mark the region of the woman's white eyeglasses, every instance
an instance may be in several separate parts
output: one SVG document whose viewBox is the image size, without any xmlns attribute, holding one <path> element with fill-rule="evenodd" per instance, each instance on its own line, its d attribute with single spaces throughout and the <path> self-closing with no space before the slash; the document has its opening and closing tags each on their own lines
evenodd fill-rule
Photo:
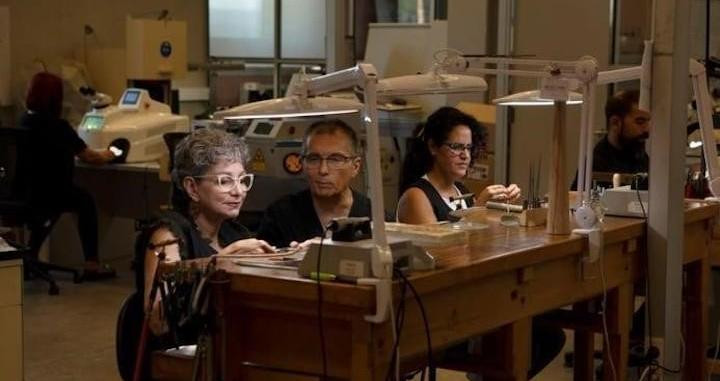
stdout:
<svg viewBox="0 0 720 381">
<path fill-rule="evenodd" d="M 244 174 L 237 177 L 232 176 L 227 174 L 215 174 L 211 175 L 192 176 L 198 178 L 210 178 L 215 179 L 215 183 L 219 190 L 223 192 L 229 192 L 234 189 L 238 188 L 242 191 L 249 191 L 254 183 L 254 174 Z"/>
</svg>

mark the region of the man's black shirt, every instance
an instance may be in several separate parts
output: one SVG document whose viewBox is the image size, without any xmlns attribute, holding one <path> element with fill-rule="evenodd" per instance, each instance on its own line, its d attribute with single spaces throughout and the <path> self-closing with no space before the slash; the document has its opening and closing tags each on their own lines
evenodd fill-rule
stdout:
<svg viewBox="0 0 720 381">
<path fill-rule="evenodd" d="M 306 189 L 300 192 L 282 197 L 267 208 L 260 224 L 257 237 L 277 247 L 287 247 L 292 241 L 301 242 L 314 237 L 322 236 L 323 228 L 314 208 L 310 190 Z M 371 217 L 371 207 L 370 200 L 365 196 L 353 190 L 353 202 L 348 217 Z"/>
<path fill-rule="evenodd" d="M 647 173 L 649 168 L 649 158 L 644 149 L 644 145 L 638 144 L 621 149 L 614 147 L 609 141 L 607 135 L 595 145 L 593 152 L 593 172 L 599 172 L 629 174 Z M 639 188 L 646 190 L 648 186 L 647 177 L 639 181 Z M 573 182 L 572 189 L 577 189 L 577 172 Z M 599 183 L 598 185 L 604 187 L 612 186 L 606 183 Z"/>
</svg>

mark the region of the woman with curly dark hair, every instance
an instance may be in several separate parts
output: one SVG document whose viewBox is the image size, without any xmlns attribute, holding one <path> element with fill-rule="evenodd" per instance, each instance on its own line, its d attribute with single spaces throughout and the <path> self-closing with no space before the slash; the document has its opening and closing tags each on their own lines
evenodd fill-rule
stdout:
<svg viewBox="0 0 720 381">
<path fill-rule="evenodd" d="M 474 198 L 451 201 L 454 197 L 469 193 L 468 189 L 461 183 L 467 172 L 484 147 L 484 129 L 473 117 L 451 107 L 442 107 L 429 116 L 426 122 L 418 132 L 415 144 L 409 151 L 404 163 L 403 176 L 401 181 L 403 193 L 399 201 L 397 217 L 400 222 L 422 224 L 448 220 L 451 211 L 469 207 L 475 204 L 483 204 L 489 200 L 515 201 L 520 195 L 520 188 L 513 183 L 507 187 L 497 184 L 488 186 Z"/>
</svg>

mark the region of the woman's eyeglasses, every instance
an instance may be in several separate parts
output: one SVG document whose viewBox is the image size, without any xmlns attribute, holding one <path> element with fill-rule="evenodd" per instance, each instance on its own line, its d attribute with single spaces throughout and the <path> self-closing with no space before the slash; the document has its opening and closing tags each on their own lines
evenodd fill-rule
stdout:
<svg viewBox="0 0 720 381">
<path fill-rule="evenodd" d="M 347 163 L 357 156 L 347 156 L 337 153 L 335 153 L 324 157 L 324 156 L 317 154 L 310 154 L 303 156 L 303 162 L 306 167 L 310 169 L 315 169 L 321 166 L 323 161 L 325 161 L 328 168 L 331 169 L 340 169 L 344 167 Z"/>
<path fill-rule="evenodd" d="M 238 187 L 242 191 L 249 191 L 254 183 L 254 174 L 244 174 L 237 177 L 232 176 L 227 174 L 215 174 L 211 175 L 194 176 L 192 177 L 199 178 L 210 178 L 215 179 L 215 184 L 221 192 L 230 192 Z"/>
<path fill-rule="evenodd" d="M 470 154 L 472 154 L 474 148 L 474 144 L 468 144 L 449 142 L 445 142 L 447 143 L 443 143 L 443 145 L 447 146 L 453 154 L 458 155 L 459 155 L 465 151 L 466 151 Z"/>
</svg>

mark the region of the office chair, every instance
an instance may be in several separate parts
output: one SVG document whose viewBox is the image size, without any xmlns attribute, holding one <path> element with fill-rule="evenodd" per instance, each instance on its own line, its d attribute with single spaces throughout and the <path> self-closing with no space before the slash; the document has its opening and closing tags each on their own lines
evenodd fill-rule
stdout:
<svg viewBox="0 0 720 381">
<path fill-rule="evenodd" d="M 131 294 L 123 301 L 118 317 L 116 328 L 116 359 L 119 373 L 123 381 L 132 381 L 136 358 L 143 321 L 143 308 L 142 304 L 143 300 L 142 294 L 136 291 Z"/>
<path fill-rule="evenodd" d="M 26 155 L 29 138 L 27 130 L 15 128 L 0 128 L 0 217 L 3 223 L 9 224 L 13 227 L 21 229 L 30 225 L 33 213 L 28 197 L 29 191 L 27 178 L 30 174 L 28 168 L 30 158 Z M 49 271 L 54 271 L 67 273 L 73 276 L 73 281 L 78 284 L 81 280 L 78 271 L 68 268 L 40 261 L 37 256 L 41 245 L 35 245 L 38 247 L 30 247 L 23 256 L 23 264 L 27 274 L 36 276 L 48 282 L 50 295 L 59 295 L 59 288 Z M 31 228 L 30 235 L 35 234 Z M 25 242 L 18 242 L 21 246 Z M 22 238 L 22 233 L 17 235 Z"/>
<path fill-rule="evenodd" d="M 172 132 L 163 134 L 163 139 L 165 143 L 169 153 L 169 164 L 168 169 L 169 167 L 170 172 L 174 166 L 174 155 L 175 149 L 178 143 L 190 133 L 184 132 Z"/>
</svg>

